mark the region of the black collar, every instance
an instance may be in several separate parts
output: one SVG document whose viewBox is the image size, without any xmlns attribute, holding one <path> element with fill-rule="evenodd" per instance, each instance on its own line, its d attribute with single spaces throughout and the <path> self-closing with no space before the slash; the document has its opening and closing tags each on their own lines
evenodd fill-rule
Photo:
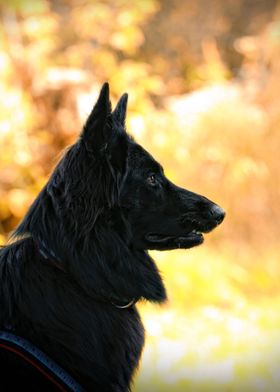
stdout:
<svg viewBox="0 0 280 392">
<path fill-rule="evenodd" d="M 46 260 L 62 271 L 66 273 L 66 271 L 63 266 L 62 263 L 61 259 L 58 258 L 52 249 L 49 248 L 46 243 L 42 240 L 37 240 L 37 243 L 35 240 L 34 242 L 36 245 L 39 252 L 43 257 Z M 105 296 L 99 295 L 95 295 L 94 298 L 98 301 L 108 303 L 110 303 L 117 308 L 122 309 L 126 309 L 131 307 L 137 303 L 139 299 L 140 298 L 125 298 L 117 296 L 112 296 L 109 298 Z"/>
</svg>

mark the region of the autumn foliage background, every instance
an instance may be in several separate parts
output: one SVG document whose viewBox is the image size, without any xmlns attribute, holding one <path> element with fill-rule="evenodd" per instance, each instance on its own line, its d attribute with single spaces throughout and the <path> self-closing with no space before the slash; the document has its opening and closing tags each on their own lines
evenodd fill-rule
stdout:
<svg viewBox="0 0 280 392">
<path fill-rule="evenodd" d="M 0 243 L 4 244 L 10 231 L 14 229 L 45 182 L 66 146 L 74 142 L 103 82 L 109 81 L 114 104 L 122 92 L 129 92 L 128 130 L 163 164 L 170 179 L 186 188 L 208 196 L 226 209 L 227 215 L 221 227 L 207 236 L 204 246 L 188 251 L 152 252 L 165 279 L 170 303 L 162 307 L 146 304 L 140 308 L 148 335 L 140 371 L 136 380 L 134 391 L 261 391 L 279 391 L 280 325 L 279 195 L 280 89 L 280 3 L 276 0 L 134 0 L 75 1 L 67 0 L 1 0 L 0 5 L 0 236 Z"/>
</svg>

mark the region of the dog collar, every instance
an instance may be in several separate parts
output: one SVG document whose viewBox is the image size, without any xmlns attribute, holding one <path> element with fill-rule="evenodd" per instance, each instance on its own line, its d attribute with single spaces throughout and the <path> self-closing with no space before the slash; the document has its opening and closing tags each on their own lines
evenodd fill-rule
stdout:
<svg viewBox="0 0 280 392">
<path fill-rule="evenodd" d="M 132 300 L 124 304 L 116 304 L 115 302 L 111 301 L 112 304 L 117 308 L 122 309 L 126 309 L 131 307 L 139 300 L 134 298 Z"/>
<path fill-rule="evenodd" d="M 131 299 L 118 297 L 116 296 L 108 298 L 97 295 L 95 297 L 98 301 L 107 303 L 109 302 L 114 306 L 119 309 L 127 309 L 131 307 L 137 303 L 139 299 L 140 298 L 135 298 L 135 297 Z M 67 272 L 66 271 L 61 264 L 61 260 L 57 257 L 53 250 L 49 248 L 43 240 L 40 240 L 36 243 L 37 245 L 38 250 L 45 260 L 51 261 L 54 266 L 65 272 Z"/>
</svg>

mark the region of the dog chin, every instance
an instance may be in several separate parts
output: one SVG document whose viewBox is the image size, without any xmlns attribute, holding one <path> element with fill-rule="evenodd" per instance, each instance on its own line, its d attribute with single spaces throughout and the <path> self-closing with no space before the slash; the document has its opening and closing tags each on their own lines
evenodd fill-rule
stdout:
<svg viewBox="0 0 280 392">
<path fill-rule="evenodd" d="M 186 235 L 180 235 L 176 236 L 161 234 L 154 233 L 150 233 L 145 236 L 145 242 L 148 250 L 168 250 L 177 249 L 181 248 L 186 249 L 202 244 L 204 240 L 202 233 L 196 231 L 192 231 Z"/>
</svg>

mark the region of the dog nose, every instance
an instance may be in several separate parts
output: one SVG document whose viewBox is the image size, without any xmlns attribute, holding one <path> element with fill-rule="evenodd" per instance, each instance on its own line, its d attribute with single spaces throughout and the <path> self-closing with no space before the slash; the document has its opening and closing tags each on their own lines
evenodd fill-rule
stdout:
<svg viewBox="0 0 280 392">
<path fill-rule="evenodd" d="M 213 216 L 217 223 L 218 224 L 222 223 L 222 220 L 223 222 L 225 216 L 225 212 L 222 208 L 217 205 L 213 205 L 210 211 L 211 215 Z"/>
</svg>

